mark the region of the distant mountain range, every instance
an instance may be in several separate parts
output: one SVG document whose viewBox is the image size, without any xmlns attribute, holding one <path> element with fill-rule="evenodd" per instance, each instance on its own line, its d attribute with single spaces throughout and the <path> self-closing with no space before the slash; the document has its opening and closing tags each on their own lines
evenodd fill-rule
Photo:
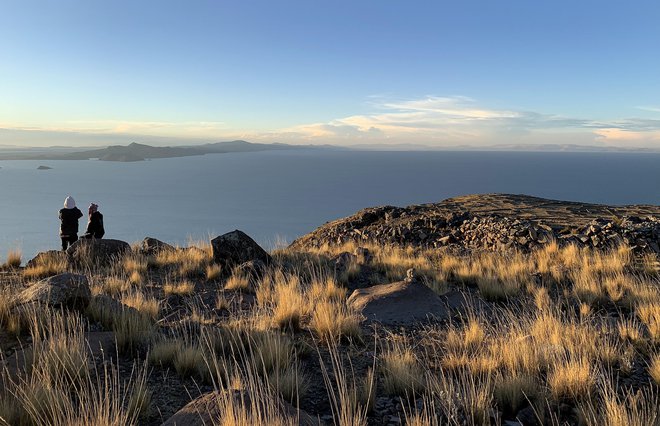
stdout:
<svg viewBox="0 0 660 426">
<path fill-rule="evenodd" d="M 128 145 L 114 145 L 103 148 L 77 148 L 60 146 L 43 148 L 10 146 L 0 146 L 0 160 L 86 160 L 95 159 L 103 161 L 132 162 L 151 159 L 185 157 L 212 154 L 302 149 L 327 149 L 340 150 L 347 149 L 369 151 L 504 151 L 537 152 L 634 152 L 659 153 L 659 149 L 594 146 L 569 144 L 518 145 L 514 144 L 485 146 L 470 146 L 466 145 L 442 147 L 418 144 L 366 144 L 343 147 L 328 145 L 294 145 L 279 143 L 266 144 L 262 143 L 253 143 L 241 140 L 229 141 L 190 146 L 154 146 L 137 143 L 132 143 Z"/>
<path fill-rule="evenodd" d="M 171 158 L 224 153 L 251 152 L 311 148 L 315 149 L 330 148 L 326 145 L 322 146 L 310 145 L 304 146 L 283 144 L 279 143 L 269 144 L 252 143 L 240 140 L 223 142 L 192 146 L 159 147 L 136 143 L 132 143 L 126 146 L 118 145 L 109 146 L 105 148 L 63 152 L 62 148 L 52 149 L 45 148 L 40 150 L 32 149 L 20 151 L 14 147 L 11 151 L 0 151 L 0 159 L 9 160 L 85 160 L 96 159 L 104 161 L 131 162 L 162 158 Z"/>
</svg>

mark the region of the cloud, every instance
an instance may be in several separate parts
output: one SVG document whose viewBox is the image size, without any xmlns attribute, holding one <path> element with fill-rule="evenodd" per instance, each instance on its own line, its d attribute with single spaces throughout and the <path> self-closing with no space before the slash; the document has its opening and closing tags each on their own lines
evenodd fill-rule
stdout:
<svg viewBox="0 0 660 426">
<path fill-rule="evenodd" d="M 324 122 L 305 123 L 285 128 L 262 131 L 234 128 L 228 123 L 220 121 L 187 121 L 183 122 L 102 120 L 96 121 L 73 121 L 45 127 L 0 125 L 15 132 L 0 131 L 0 143 L 14 143 L 20 130 L 20 141 L 26 145 L 31 140 L 38 140 L 41 146 L 48 140 L 66 141 L 67 137 L 85 142 L 116 140 L 118 144 L 127 141 L 158 141 L 162 144 L 241 139 L 266 142 L 307 143 L 348 145 L 353 144 L 390 143 L 423 144 L 442 146 L 472 145 L 485 146 L 500 144 L 592 144 L 660 148 L 660 119 L 634 117 L 608 120 L 543 113 L 525 110 L 490 108 L 469 97 L 459 96 L 427 96 L 416 99 L 393 99 L 381 95 L 368 98 L 370 113 L 341 117 Z M 642 107 L 651 112 L 655 107 Z"/>
<path fill-rule="evenodd" d="M 400 143 L 423 143 L 443 145 L 489 145 L 507 143 L 589 143 L 593 144 L 634 143 L 638 146 L 660 147 L 657 135 L 660 130 L 660 120 L 633 118 L 605 121 L 520 110 L 486 108 L 471 98 L 459 96 L 447 97 L 428 96 L 420 99 L 404 100 L 385 100 L 381 97 L 374 99 L 370 104 L 374 110 L 372 114 L 355 115 L 336 119 L 326 123 L 315 123 L 296 126 L 282 130 L 282 135 L 313 141 L 317 139 L 341 143 L 388 141 Z"/>
<path fill-rule="evenodd" d="M 660 113 L 660 107 L 650 106 L 638 106 L 637 109 L 645 111 L 652 112 Z"/>
</svg>

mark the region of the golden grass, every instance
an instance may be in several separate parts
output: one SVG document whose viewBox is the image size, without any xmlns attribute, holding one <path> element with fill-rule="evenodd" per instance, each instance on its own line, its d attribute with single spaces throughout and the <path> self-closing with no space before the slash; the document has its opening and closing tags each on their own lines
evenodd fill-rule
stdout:
<svg viewBox="0 0 660 426">
<path fill-rule="evenodd" d="M 657 390 L 647 388 L 634 392 L 629 389 L 619 392 L 615 389 L 610 378 L 601 382 L 598 388 L 599 397 L 595 399 L 588 399 L 581 403 L 578 409 L 584 424 L 588 426 L 619 426 L 644 425 L 655 426 L 660 424 L 660 413 L 657 409 L 660 405 L 660 398 Z"/>
<path fill-rule="evenodd" d="M 186 280 L 178 281 L 173 282 L 168 280 L 163 286 L 163 290 L 166 295 L 175 295 L 188 296 L 193 294 L 195 288 L 194 284 L 190 281 Z"/>
<path fill-rule="evenodd" d="M 175 250 L 164 250 L 158 253 L 153 260 L 154 265 L 161 268 L 166 268 L 170 270 L 177 276 L 181 278 L 192 278 L 205 275 L 207 266 L 211 263 L 211 258 L 210 252 L 205 248 L 201 248 L 194 246 L 187 248 L 178 248 Z"/>
<path fill-rule="evenodd" d="M 111 295 L 118 295 L 122 293 L 127 292 L 132 287 L 132 283 L 127 280 L 117 276 L 111 276 L 106 278 L 103 282 L 101 286 L 101 291 L 106 294 Z"/>
<path fill-rule="evenodd" d="M 206 266 L 206 277 L 207 281 L 215 281 L 219 279 L 221 277 L 222 273 L 222 268 L 220 265 L 216 264 L 210 264 Z"/>
<path fill-rule="evenodd" d="M 195 375 L 203 379 L 209 376 L 208 370 L 209 368 L 203 352 L 200 347 L 193 345 L 186 345 L 179 348 L 179 349 L 176 353 L 172 364 L 179 375 L 183 377 L 190 377 Z"/>
<path fill-rule="evenodd" d="M 136 254 L 130 253 L 123 258 L 121 262 L 122 267 L 125 272 L 130 275 L 137 272 L 139 274 L 146 274 L 148 270 L 149 261 L 147 257 L 140 254 Z"/>
<path fill-rule="evenodd" d="M 60 251 L 55 253 L 48 253 L 41 256 L 36 264 L 25 268 L 22 273 L 26 279 L 39 279 L 67 272 L 68 264 L 66 259 Z"/>
<path fill-rule="evenodd" d="M 531 402 L 535 401 L 540 395 L 541 389 L 537 379 L 531 375 L 515 375 L 513 376 L 499 376 L 495 382 L 493 395 L 499 409 L 508 414 L 514 414 Z"/>
<path fill-rule="evenodd" d="M 403 396 L 415 394 L 424 389 L 424 370 L 411 348 L 402 346 L 401 344 L 395 344 L 381 355 L 381 366 L 383 377 L 383 386 L 386 393 L 392 395 L 398 395 Z"/>
<path fill-rule="evenodd" d="M 157 320 L 160 313 L 160 302 L 156 299 L 147 297 L 140 290 L 123 295 L 121 298 L 121 302 L 125 305 L 134 308 L 139 312 L 147 316 L 153 320 Z"/>
<path fill-rule="evenodd" d="M 173 365 L 175 359 L 177 355 L 183 347 L 182 341 L 175 339 L 164 339 L 156 342 L 150 349 L 147 359 L 150 364 L 164 366 L 162 367 Z"/>
<path fill-rule="evenodd" d="M 250 289 L 250 279 L 246 276 L 239 273 L 235 273 L 230 276 L 225 285 L 225 290 L 230 290 L 248 292 Z"/>
<path fill-rule="evenodd" d="M 150 317 L 141 313 L 130 310 L 126 310 L 115 316 L 112 323 L 112 327 L 115 335 L 118 350 L 123 353 L 134 353 L 139 349 L 147 346 L 153 338 L 154 329 L 152 321 Z"/>
<path fill-rule="evenodd" d="M 551 395 L 557 400 L 573 400 L 587 397 L 591 394 L 595 384 L 595 375 L 592 365 L 585 359 L 569 359 L 555 363 L 548 374 L 548 384 Z"/>
<path fill-rule="evenodd" d="M 310 327 L 320 339 L 327 342 L 344 338 L 351 340 L 356 339 L 361 339 L 362 333 L 360 327 L 360 323 L 361 319 L 357 313 L 351 311 L 343 302 L 331 301 L 323 301 L 316 304 L 312 313 Z"/>
<path fill-rule="evenodd" d="M 274 284 L 273 295 L 274 304 L 273 313 L 273 323 L 279 328 L 284 329 L 299 330 L 303 316 L 305 316 L 310 308 L 304 295 L 299 278 L 293 275 L 288 275 Z"/>
<path fill-rule="evenodd" d="M 651 357 L 648 369 L 649 374 L 656 384 L 660 386 L 660 353 L 656 353 Z"/>
<path fill-rule="evenodd" d="M 297 404 L 310 383 L 307 355 L 316 346 L 335 425 L 364 425 L 378 395 L 402 395 L 406 424 L 445 424 L 459 418 L 467 424 L 490 424 L 493 413 L 498 413 L 495 422 L 512 419 L 516 412 L 531 402 L 544 423 L 567 421 L 565 413 L 555 419 L 557 405 L 567 404 L 586 425 L 654 424 L 658 401 L 656 387 L 642 381 L 660 381 L 660 358 L 657 354 L 660 295 L 657 278 L 639 270 L 626 249 L 602 252 L 552 243 L 532 253 L 453 255 L 441 251 L 368 247 L 374 255 L 374 266 L 382 279 L 400 279 L 408 266 L 416 267 L 429 287 L 478 286 L 482 298 L 505 303 L 489 304 L 496 308 L 489 317 L 475 315 L 474 305 L 455 323 L 431 325 L 419 335 L 403 338 L 394 330 L 385 341 L 376 333 L 375 347 L 386 349 L 373 357 L 377 370 L 367 369 L 363 361 L 355 372 L 350 361 L 368 350 L 363 343 L 343 345 L 343 336 L 361 337 L 359 317 L 346 307 L 346 292 L 324 254 L 298 254 L 281 250 L 264 278 L 255 286 L 256 304 L 247 311 L 245 302 L 229 304 L 222 292 L 217 292 L 216 309 L 228 309 L 221 325 L 210 325 L 212 317 L 198 305 L 189 304 L 181 321 L 171 326 L 166 315 L 158 326 L 172 338 L 156 337 L 154 322 L 160 315 L 159 303 L 137 286 L 147 277 L 143 259 L 124 260 L 115 278 L 99 279 L 99 271 L 91 270 L 93 285 L 138 311 L 108 312 L 110 318 L 101 322 L 115 331 L 120 353 L 145 354 L 150 364 L 174 369 L 180 374 L 214 384 L 222 395 L 219 404 L 227 409 L 217 424 L 284 424 L 295 420 L 283 415 L 278 404 L 281 399 Z M 89 417 L 92 409 L 108 410 L 101 403 L 91 403 L 84 416 L 74 412 L 87 397 L 78 398 L 75 382 L 101 394 L 96 378 L 88 385 L 88 377 L 95 366 L 80 339 L 85 326 L 80 319 L 54 320 L 52 310 L 44 318 L 27 322 L 26 329 L 44 331 L 36 336 L 32 367 L 24 382 L 12 383 L 9 395 L 0 396 L 0 416 L 30 419 L 33 424 L 63 424 L 59 413 L 69 411 L 70 419 L 88 419 L 77 424 L 136 424 L 149 409 L 150 392 L 146 386 L 133 385 L 131 394 L 121 398 L 120 422 L 107 423 L 100 417 Z M 163 291 L 167 294 L 191 294 L 195 287 L 186 276 L 213 281 L 208 271 L 213 266 L 207 251 L 197 249 L 152 261 L 164 270 L 154 272 L 154 277 L 169 276 Z M 0 290 L 0 323 L 5 331 L 14 318 L 9 289 Z M 635 395 L 617 381 L 626 374 L 641 389 Z M 633 366 L 647 363 L 648 376 L 640 382 Z M 234 397 L 244 392 L 256 395 L 257 404 Z M 276 329 L 303 329 L 304 333 L 283 333 Z M 133 272 L 140 274 L 140 283 L 130 277 Z M 617 319 L 604 315 L 617 309 Z M 365 266 L 356 261 L 356 275 Z M 190 287 L 177 293 L 182 282 Z M 326 347 L 332 360 L 328 368 Z M 354 252 L 349 243 L 342 250 Z M 608 369 L 620 377 L 610 377 Z M 109 398 L 116 405 L 117 395 Z"/>
<path fill-rule="evenodd" d="M 652 340 L 656 342 L 660 342 L 660 300 L 654 302 L 644 303 L 637 306 L 637 314 L 640 319 L 646 326 Z"/>
<path fill-rule="evenodd" d="M 21 266 L 22 260 L 22 253 L 20 250 L 16 249 L 8 251 L 5 263 L 4 262 L 4 267 L 9 268 L 17 268 Z"/>
</svg>

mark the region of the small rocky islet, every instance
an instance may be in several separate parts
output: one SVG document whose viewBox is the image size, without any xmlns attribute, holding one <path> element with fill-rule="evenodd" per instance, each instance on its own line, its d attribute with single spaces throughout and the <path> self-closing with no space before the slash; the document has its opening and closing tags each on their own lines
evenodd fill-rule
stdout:
<svg viewBox="0 0 660 426">
<path fill-rule="evenodd" d="M 0 309 L 0 347 L 3 352 L 3 386 L 14 391 L 0 397 L 15 404 L 14 417 L 42 418 L 29 409 L 25 387 L 41 374 L 28 357 L 60 332 L 64 339 L 81 338 L 85 372 L 79 380 L 97 384 L 99 370 L 110 361 L 120 381 L 132 381 L 126 385 L 125 424 L 166 425 L 216 424 L 238 410 L 256 424 L 268 420 L 278 424 L 355 424 L 359 425 L 452 424 L 602 424 L 608 414 L 599 407 L 615 403 L 618 414 L 633 411 L 656 425 L 660 363 L 660 206 L 610 206 L 558 201 L 518 195 L 488 194 L 452 198 L 439 203 L 404 207 L 374 207 L 326 224 L 281 249 L 268 253 L 246 234 L 238 230 L 219 236 L 202 247 L 175 247 L 151 237 L 133 245 L 117 240 L 80 240 L 65 251 L 42 252 L 23 267 L 6 265 L 0 274 L 3 290 Z M 39 312 L 56 323 L 64 318 L 79 325 L 80 330 L 50 330 L 51 337 L 40 334 L 34 319 Z M 561 381 L 567 371 L 579 378 Z"/>
</svg>

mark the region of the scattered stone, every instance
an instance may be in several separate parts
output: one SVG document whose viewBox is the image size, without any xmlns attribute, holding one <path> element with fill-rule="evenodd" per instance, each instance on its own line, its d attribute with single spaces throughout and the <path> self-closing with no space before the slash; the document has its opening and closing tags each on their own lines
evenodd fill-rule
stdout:
<svg viewBox="0 0 660 426">
<path fill-rule="evenodd" d="M 540 424 L 537 414 L 532 406 L 527 406 L 519 411 L 516 416 L 516 420 L 517 420 L 524 426 L 539 426 Z"/>
<path fill-rule="evenodd" d="M 236 230 L 217 237 L 211 241 L 213 256 L 214 261 L 220 264 L 228 270 L 231 270 L 234 266 L 242 264 L 249 261 L 258 260 L 268 265 L 271 261 L 270 255 L 257 244 L 253 239 L 240 230 Z"/>
<path fill-rule="evenodd" d="M 139 244 L 139 251 L 143 254 L 149 256 L 153 256 L 158 254 L 163 251 L 175 251 L 176 249 L 171 245 L 154 238 L 147 237 Z"/>
<path fill-rule="evenodd" d="M 660 253 L 660 206 L 609 206 L 551 200 L 519 195 L 497 194 L 485 194 L 452 198 L 439 203 L 397 208 L 389 206 L 364 209 L 352 216 L 327 223 L 313 232 L 294 241 L 290 247 L 294 249 L 318 248 L 322 246 L 352 242 L 361 244 L 365 241 L 374 241 L 380 244 L 407 247 L 433 248 L 451 246 L 463 250 L 513 250 L 528 251 L 553 241 L 562 246 L 569 244 L 606 249 L 615 248 L 625 243 L 631 246 L 636 253 Z M 632 215 L 639 212 L 644 215 Z"/>
<path fill-rule="evenodd" d="M 353 254 L 356 258 L 359 263 L 364 264 L 368 264 L 372 262 L 373 256 L 369 249 L 362 247 L 357 247 L 354 252 Z"/>
<path fill-rule="evenodd" d="M 110 266 L 119 259 L 126 253 L 130 251 L 130 245 L 123 241 L 111 239 L 79 239 L 67 249 L 66 253 L 71 263 L 77 266 L 86 266 L 90 265 L 105 266 Z"/>
<path fill-rule="evenodd" d="M 221 406 L 221 402 L 224 395 L 219 392 L 210 392 L 199 397 L 189 403 L 162 424 L 161 426 L 201 426 L 213 424 L 217 424 L 222 417 Z M 320 426 L 324 424 L 319 420 L 314 418 L 304 411 L 295 409 L 293 406 L 285 402 L 280 402 L 280 413 L 285 416 L 297 422 L 298 426 Z M 241 391 L 223 391 L 233 393 L 232 397 L 237 404 L 249 411 L 252 407 L 250 396 L 247 392 Z"/>
<path fill-rule="evenodd" d="M 65 273 L 50 277 L 40 281 L 21 291 L 17 297 L 17 304 L 39 303 L 57 307 L 61 306 L 85 308 L 89 303 L 91 295 L 87 277 L 83 275 L 69 273 Z"/>
<path fill-rule="evenodd" d="M 368 321 L 376 321 L 386 324 L 408 324 L 433 318 L 442 320 L 448 317 L 447 309 L 438 295 L 425 285 L 413 277 L 412 279 L 394 283 L 378 285 L 356 290 L 352 293 L 347 302 L 350 306 L 360 312 Z"/>
</svg>

